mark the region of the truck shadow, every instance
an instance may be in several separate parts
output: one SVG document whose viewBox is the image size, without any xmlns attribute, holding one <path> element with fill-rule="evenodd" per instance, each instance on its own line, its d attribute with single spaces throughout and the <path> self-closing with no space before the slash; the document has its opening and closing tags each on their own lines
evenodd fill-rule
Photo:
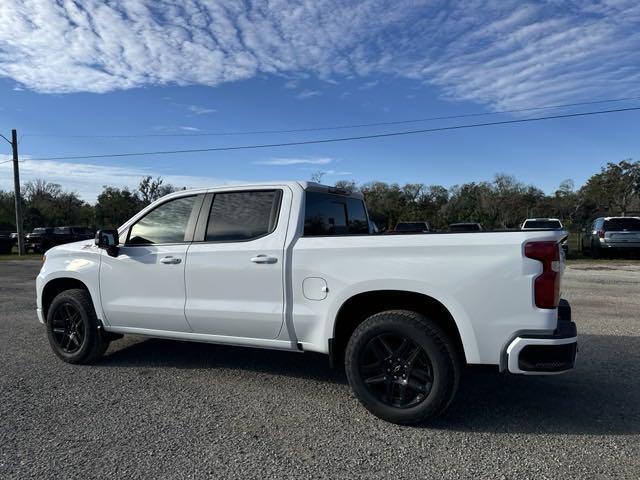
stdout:
<svg viewBox="0 0 640 480">
<path fill-rule="evenodd" d="M 106 355 L 99 361 L 99 365 L 109 367 L 138 368 L 222 369 L 250 370 L 272 375 L 283 375 L 318 381 L 342 384 L 347 384 L 346 375 L 342 369 L 330 369 L 327 355 L 308 352 L 301 354 L 283 351 L 192 342 L 187 342 L 159 339 L 143 339 L 132 337 L 125 337 L 125 339 L 113 343 Z"/>
<path fill-rule="evenodd" d="M 444 430 L 499 433 L 596 435 L 611 434 L 634 435 L 640 432 L 640 337 L 626 336 L 581 335 L 577 370 L 558 376 L 518 376 L 487 372 L 470 371 L 465 373 L 455 400 L 447 412 L 424 427 Z M 310 353 L 298 355 L 287 352 L 261 350 L 245 348 L 151 339 L 133 342 L 129 340 L 119 349 L 117 341 L 100 363 L 103 367 L 154 368 L 177 368 L 246 369 L 273 375 L 283 375 L 308 380 L 344 384 L 344 395 L 351 398 L 343 369 L 329 369 L 327 356 Z"/>
<path fill-rule="evenodd" d="M 577 365 L 574 371 L 558 376 L 522 376 L 475 372 L 465 375 L 456 399 L 444 416 L 431 423 L 429 427 L 450 430 L 513 433 L 545 433 L 581 435 L 618 434 L 639 434 L 640 428 L 640 337 L 624 336 L 580 335 Z"/>
</svg>

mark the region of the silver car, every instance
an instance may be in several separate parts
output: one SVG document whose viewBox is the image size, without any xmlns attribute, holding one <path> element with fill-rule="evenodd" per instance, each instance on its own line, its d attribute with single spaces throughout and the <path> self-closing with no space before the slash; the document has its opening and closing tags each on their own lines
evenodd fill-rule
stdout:
<svg viewBox="0 0 640 480">
<path fill-rule="evenodd" d="M 599 258 L 607 253 L 615 250 L 620 251 L 640 250 L 640 217 L 600 217 L 595 219 L 590 228 L 585 230 L 582 240 L 582 249 L 583 253 L 589 252 L 592 258 Z"/>
</svg>

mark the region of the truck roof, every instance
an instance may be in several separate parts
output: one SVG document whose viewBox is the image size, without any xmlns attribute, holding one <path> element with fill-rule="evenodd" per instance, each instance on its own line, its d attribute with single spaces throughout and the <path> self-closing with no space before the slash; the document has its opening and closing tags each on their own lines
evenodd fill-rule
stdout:
<svg viewBox="0 0 640 480">
<path fill-rule="evenodd" d="M 309 181 L 269 181 L 265 182 L 242 182 L 216 185 L 206 188 L 196 188 L 177 191 L 167 195 L 177 195 L 181 193 L 203 193 L 213 189 L 231 189 L 234 187 L 266 187 L 287 186 L 293 189 L 301 188 L 306 191 L 312 191 L 337 194 L 362 199 L 365 197 L 359 192 L 350 192 L 336 187 Z"/>
</svg>

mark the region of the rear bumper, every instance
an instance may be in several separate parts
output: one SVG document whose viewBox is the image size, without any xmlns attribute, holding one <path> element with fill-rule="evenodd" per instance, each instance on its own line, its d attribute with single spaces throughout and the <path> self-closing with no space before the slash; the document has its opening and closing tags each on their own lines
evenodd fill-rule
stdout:
<svg viewBox="0 0 640 480">
<path fill-rule="evenodd" d="M 562 300 L 558 310 L 558 323 L 557 328 L 551 335 L 522 334 L 514 338 L 509 344 L 506 350 L 506 365 L 508 372 L 516 374 L 541 375 L 562 373 L 574 368 L 577 351 L 577 329 L 575 323 L 571 321 L 571 310 L 567 300 Z"/>
</svg>

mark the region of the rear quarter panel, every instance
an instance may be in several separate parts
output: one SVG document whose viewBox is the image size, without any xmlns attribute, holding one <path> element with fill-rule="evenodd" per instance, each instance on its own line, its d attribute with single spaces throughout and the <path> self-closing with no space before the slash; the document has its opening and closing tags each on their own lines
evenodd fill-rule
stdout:
<svg viewBox="0 0 640 480">
<path fill-rule="evenodd" d="M 457 324 L 468 363 L 498 364 L 503 348 L 516 332 L 524 330 L 553 330 L 556 325 L 556 310 L 537 309 L 532 301 L 533 280 L 542 270 L 540 262 L 523 257 L 523 245 L 528 240 L 559 240 L 558 234 L 553 232 L 517 232 L 426 234 L 395 236 L 382 235 L 343 237 L 299 237 L 293 250 L 292 275 L 294 294 L 293 316 L 298 339 L 308 350 L 327 351 L 327 340 L 333 336 L 335 318 L 345 301 L 357 294 L 377 290 L 399 290 L 420 293 L 436 299 L 448 309 Z M 309 277 L 320 277 L 326 280 L 329 291 L 326 300 L 307 300 L 302 291 L 302 282 Z"/>
</svg>

